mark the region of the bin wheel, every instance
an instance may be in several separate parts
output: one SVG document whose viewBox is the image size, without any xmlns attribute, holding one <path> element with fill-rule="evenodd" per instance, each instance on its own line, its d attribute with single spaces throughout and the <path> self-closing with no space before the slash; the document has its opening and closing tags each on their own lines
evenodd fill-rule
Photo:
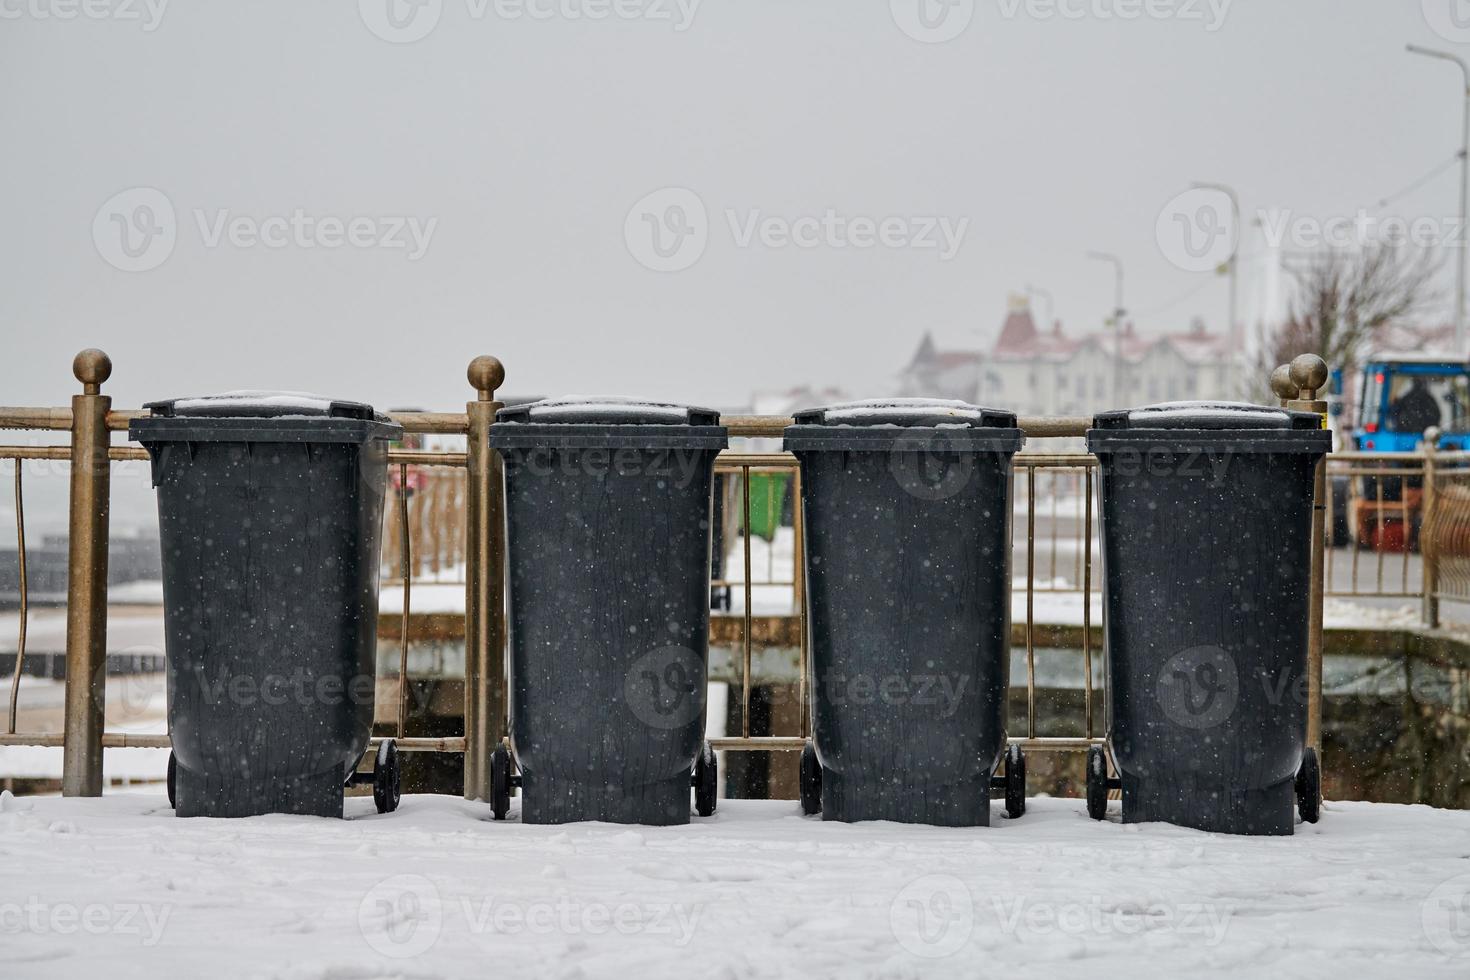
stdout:
<svg viewBox="0 0 1470 980">
<path fill-rule="evenodd" d="M 1005 801 L 1006 815 L 1013 820 L 1019 818 L 1026 813 L 1026 769 L 1024 753 L 1018 744 L 1010 744 L 1007 748 L 1005 762 Z"/>
<path fill-rule="evenodd" d="M 821 812 L 822 769 L 813 743 L 808 740 L 801 752 L 799 787 L 801 807 L 804 814 L 811 815 Z"/>
<path fill-rule="evenodd" d="M 511 794 L 513 761 L 509 749 L 502 743 L 493 750 L 491 757 L 491 779 L 490 783 L 492 815 L 495 820 L 504 820 L 509 811 Z"/>
<path fill-rule="evenodd" d="M 389 737 L 380 743 L 375 757 L 373 773 L 373 797 L 378 813 L 394 812 L 397 808 L 401 797 L 401 783 L 399 759 L 395 741 Z"/>
<path fill-rule="evenodd" d="M 703 742 L 695 764 L 693 778 L 695 794 L 695 808 L 699 816 L 707 817 L 713 814 L 717 806 L 718 784 L 718 763 L 716 755 L 708 742 Z"/>
<path fill-rule="evenodd" d="M 175 755 L 171 749 L 168 759 L 166 774 L 166 788 L 168 801 L 171 808 L 177 808 L 177 764 Z"/>
<path fill-rule="evenodd" d="M 1299 814 L 1304 822 L 1315 824 L 1320 820 L 1321 796 L 1321 780 L 1320 765 L 1314 748 L 1308 747 L 1305 751 L 1302 763 L 1295 780 L 1295 789 Z"/>
<path fill-rule="evenodd" d="M 1087 813 L 1092 819 L 1100 821 L 1106 818 L 1108 794 L 1108 767 L 1106 750 L 1101 745 L 1093 745 L 1088 750 L 1086 760 L 1086 797 Z"/>
</svg>

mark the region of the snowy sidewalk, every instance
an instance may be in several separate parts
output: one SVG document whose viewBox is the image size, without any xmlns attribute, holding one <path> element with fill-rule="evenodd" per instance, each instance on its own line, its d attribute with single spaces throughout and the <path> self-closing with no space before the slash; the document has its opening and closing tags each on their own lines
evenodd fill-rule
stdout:
<svg viewBox="0 0 1470 980">
<path fill-rule="evenodd" d="M 1470 966 L 1470 813 L 1365 803 L 1330 804 L 1322 822 L 1289 839 L 1227 838 L 1159 825 L 1094 824 L 1078 800 L 1036 799 L 1025 819 L 974 830 L 832 824 L 798 816 L 796 803 L 723 801 L 717 816 L 680 828 L 627 828 L 601 824 L 537 827 L 487 821 L 488 808 L 447 797 L 409 796 L 397 813 L 378 816 L 367 798 L 349 800 L 347 822 L 281 816 L 226 821 L 174 818 L 159 793 L 81 800 L 0 798 L 0 974 L 7 977 L 210 978 L 659 977 L 1195 977 L 1208 976 L 1465 978 Z"/>
</svg>

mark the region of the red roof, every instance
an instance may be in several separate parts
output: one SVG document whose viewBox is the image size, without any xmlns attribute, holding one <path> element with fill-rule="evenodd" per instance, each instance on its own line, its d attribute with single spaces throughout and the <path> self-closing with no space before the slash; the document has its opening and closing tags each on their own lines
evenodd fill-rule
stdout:
<svg viewBox="0 0 1470 980">
<path fill-rule="evenodd" d="M 1006 318 L 994 349 L 995 353 L 1020 353 L 1032 351 L 1038 338 L 1038 331 L 1028 309 L 1011 310 Z"/>
<path fill-rule="evenodd" d="M 993 359 L 1004 360 L 1069 357 L 1093 339 L 1106 343 L 1105 335 L 1094 335 L 1075 338 L 1066 335 L 1060 321 L 1056 321 L 1049 332 L 1043 333 L 1038 330 L 1028 309 L 1014 310 L 1008 314 L 992 353 Z"/>
</svg>

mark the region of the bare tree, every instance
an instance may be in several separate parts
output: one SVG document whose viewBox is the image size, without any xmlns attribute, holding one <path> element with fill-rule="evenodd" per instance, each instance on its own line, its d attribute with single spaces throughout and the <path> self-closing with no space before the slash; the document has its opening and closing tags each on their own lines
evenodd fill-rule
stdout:
<svg viewBox="0 0 1470 980">
<path fill-rule="evenodd" d="M 1430 311 L 1440 298 L 1433 281 L 1441 264 L 1431 251 L 1381 244 L 1357 250 L 1326 249 L 1310 254 L 1293 272 L 1296 283 L 1288 317 L 1264 334 L 1257 377 L 1266 378 L 1274 367 L 1306 352 L 1318 353 L 1330 366 L 1350 373 L 1356 370 L 1374 338 L 1393 328 L 1408 324 Z"/>
</svg>

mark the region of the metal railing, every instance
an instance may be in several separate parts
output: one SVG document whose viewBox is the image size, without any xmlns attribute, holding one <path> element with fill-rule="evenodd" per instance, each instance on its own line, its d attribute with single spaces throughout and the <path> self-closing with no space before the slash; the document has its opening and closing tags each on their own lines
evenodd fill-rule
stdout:
<svg viewBox="0 0 1470 980">
<path fill-rule="evenodd" d="M 1087 453 L 1051 453 L 1028 451 L 1013 456 L 1014 486 L 1025 488 L 1025 494 L 1013 493 L 1013 506 L 1025 500 L 1025 618 L 1023 629 L 1025 647 L 1027 720 L 1024 735 L 1011 736 L 1010 741 L 1034 751 L 1078 751 L 1103 741 L 1097 730 L 1094 683 L 1092 595 L 1100 592 L 1100 577 L 1093 574 L 1098 541 L 1095 515 L 1097 458 Z M 741 562 L 744 572 L 742 579 L 716 578 L 711 584 L 743 589 L 740 640 L 740 735 L 710 739 L 715 749 L 741 751 L 800 751 L 811 737 L 812 718 L 807 603 L 804 578 L 804 536 L 799 465 L 791 453 L 749 453 L 731 449 L 719 455 L 715 472 L 738 476 L 740 491 Z M 752 665 L 755 634 L 753 607 L 754 587 L 789 585 L 792 589 L 792 613 L 798 641 L 798 735 L 750 735 Z M 1037 707 L 1035 597 L 1040 593 L 1076 593 L 1081 603 L 1081 632 L 1084 735 L 1080 737 L 1043 735 Z M 795 558 L 791 581 L 753 581 L 750 473 L 789 473 L 796 502 L 791 511 Z M 1058 500 L 1064 488 L 1076 484 L 1077 495 L 1067 497 L 1081 513 L 1075 537 L 1059 533 L 1055 519 L 1041 547 L 1050 554 L 1050 579 L 1038 584 L 1037 473 L 1052 484 L 1048 507 L 1055 518 L 1066 515 Z M 1084 437 L 1090 418 L 1023 418 L 1017 421 L 1029 439 L 1076 439 Z M 731 438 L 780 438 L 793 419 L 785 416 L 724 416 Z M 1059 543 L 1064 539 L 1077 553 L 1065 563 L 1077 573 L 1069 584 L 1058 585 Z"/>
<path fill-rule="evenodd" d="M 1415 564 L 1410 555 L 1418 549 L 1418 526 L 1426 467 L 1424 454 L 1385 454 L 1361 452 L 1337 452 L 1328 461 L 1327 480 L 1339 492 L 1326 494 L 1326 525 L 1336 529 L 1328 541 L 1336 552 L 1326 566 L 1326 595 L 1337 597 L 1406 598 L 1420 599 L 1423 595 L 1422 585 L 1414 581 Z M 1336 532 L 1346 528 L 1345 536 Z"/>
<path fill-rule="evenodd" d="M 1470 602 L 1470 452 L 1437 451 L 1434 437 L 1411 453 L 1334 452 L 1326 461 L 1325 523 L 1328 530 L 1323 593 L 1332 599 L 1407 600 L 1420 603 L 1420 623 L 1429 628 L 1439 627 L 1441 601 Z"/>
<path fill-rule="evenodd" d="M 111 360 L 101 351 L 89 350 L 77 355 L 72 370 L 84 388 L 68 408 L 0 408 L 0 429 L 70 433 L 69 446 L 0 446 L 0 459 L 13 461 L 20 591 L 18 643 L 9 694 L 6 729 L 0 745 L 62 746 L 64 795 L 96 796 L 102 791 L 102 750 L 111 747 L 170 748 L 169 735 L 105 731 L 108 533 L 112 462 L 149 461 L 145 449 L 111 445 L 111 432 L 124 431 L 143 411 L 115 411 L 100 388 L 111 374 Z M 466 752 L 465 793 L 468 798 L 488 799 L 488 733 L 477 743 L 467 733 L 503 729 L 504 683 L 503 659 L 504 631 L 500 470 L 499 459 L 488 447 L 488 430 L 499 404 L 493 396 L 504 374 L 499 362 L 482 356 L 471 363 L 468 376 L 478 395 L 464 413 L 392 413 L 406 433 L 465 435 L 467 452 L 389 449 L 388 462 L 399 472 L 398 527 L 407 532 L 407 494 L 402 492 L 409 466 L 444 467 L 466 471 L 471 477 L 465 499 L 467 517 L 465 737 L 406 738 L 407 646 L 411 610 L 410 541 L 405 532 L 400 538 L 403 596 L 395 741 L 401 752 Z M 62 732 L 16 732 L 17 708 L 26 652 L 29 606 L 22 463 L 32 459 L 70 462 L 65 708 Z M 382 739 L 371 739 L 368 755 Z"/>
<path fill-rule="evenodd" d="M 1094 458 L 1086 454 L 1052 454 L 1044 457 L 1038 453 L 1034 457 L 1047 460 L 1044 465 L 1024 466 L 1016 470 L 1013 489 L 1013 502 L 1024 503 L 1025 511 L 1018 511 L 1028 522 L 1045 516 L 1047 525 L 1044 531 L 1030 536 L 1035 549 L 1028 553 L 1027 573 L 1032 579 L 1028 587 L 1036 593 L 1101 592 L 1100 578 L 1090 575 L 1100 545 L 1095 519 Z M 1022 462 L 1032 458 L 1033 453 L 1022 454 Z M 1044 471 L 1032 480 L 1038 467 Z"/>
<path fill-rule="evenodd" d="M 393 413 L 406 433 L 463 435 L 464 452 L 391 449 L 387 458 L 398 474 L 396 563 L 403 592 L 398 637 L 398 701 L 394 724 L 400 751 L 464 752 L 464 797 L 490 799 L 490 753 L 507 731 L 504 487 L 501 460 L 488 444 L 505 370 L 493 357 L 478 357 L 469 366 L 468 377 L 476 396 L 462 413 Z M 15 461 L 14 489 L 21 572 L 20 633 L 6 730 L 0 745 L 63 746 L 63 794 L 93 796 L 102 791 L 102 749 L 116 747 L 170 747 L 169 735 L 104 731 L 108 523 L 111 462 L 149 459 L 141 448 L 111 445 L 111 435 L 144 413 L 114 410 L 101 389 L 112 367 L 104 353 L 90 349 L 77 356 L 72 369 L 84 388 L 68 408 L 0 408 L 0 428 L 69 433 L 68 446 L 0 446 L 0 458 Z M 1038 451 L 1036 440 L 1081 438 L 1091 422 L 1084 418 L 1021 418 L 1018 423 L 1034 447 L 1013 457 L 1015 479 L 1025 487 L 1025 646 L 1027 722 L 1024 735 L 1010 739 L 1033 751 L 1077 751 L 1104 741 L 1095 724 L 1092 601 L 1100 580 L 1094 572 L 1098 459 L 1086 453 Z M 465 588 L 464 734 L 458 737 L 406 738 L 405 733 L 413 568 L 407 486 L 409 466 L 445 468 L 464 474 L 463 517 Z M 26 642 L 27 600 L 22 461 L 36 459 L 70 461 L 65 714 L 63 732 L 15 732 L 16 706 Z M 792 618 L 799 652 L 799 733 L 795 736 L 751 736 L 752 660 L 758 637 L 753 598 L 750 475 L 787 473 L 799 501 L 801 473 L 792 454 L 731 451 L 717 457 L 716 472 L 739 476 L 743 534 L 743 579 L 715 578 L 711 584 L 742 588 L 744 602 L 740 615 L 740 735 L 713 739 L 714 747 L 727 750 L 798 751 L 811 735 L 811 693 L 801 507 L 793 508 Z M 1036 693 L 1036 596 L 1047 592 L 1071 592 L 1080 596 L 1085 733 L 1080 737 L 1046 736 L 1039 724 Z M 1460 563 L 1442 579 L 1470 596 L 1470 482 L 1429 496 L 1440 501 L 1434 526 L 1445 530 L 1443 553 Z M 1077 556 L 1067 559 L 1077 576 L 1058 588 L 1057 500 L 1073 500 L 1081 512 Z M 780 437 L 792 420 L 784 416 L 725 416 L 721 420 L 735 439 Z M 1050 578 L 1038 584 L 1037 479 L 1051 485 L 1052 536 L 1040 544 L 1050 555 Z M 1320 677 L 1321 567 L 1314 562 L 1314 646 L 1308 657 L 1314 677 Z M 1461 479 L 1450 454 L 1438 454 L 1443 473 Z M 1080 489 L 1076 497 L 1061 492 L 1068 485 Z M 1291 401 L 1293 407 L 1314 406 L 1320 402 Z"/>
<path fill-rule="evenodd" d="M 726 450 L 717 458 L 714 473 L 738 475 L 740 504 L 743 575 L 737 583 L 727 576 L 710 582 L 713 587 L 740 588 L 742 593 L 740 660 L 741 699 L 740 704 L 740 736 L 710 739 L 712 747 L 719 750 L 800 750 L 809 733 L 811 724 L 808 685 L 807 598 L 804 575 L 804 530 L 802 509 L 798 503 L 793 509 L 793 555 L 792 576 L 789 582 L 770 580 L 756 584 L 753 574 L 752 545 L 754 536 L 750 486 L 752 474 L 789 474 L 795 501 L 801 499 L 801 473 L 795 457 L 788 453 L 766 454 L 733 452 Z M 754 589 L 757 584 L 780 587 L 789 585 L 792 591 L 792 615 L 797 624 L 799 689 L 798 700 L 799 737 L 752 736 L 750 710 L 754 643 Z M 771 423 L 782 428 L 791 421 L 780 417 Z"/>
<path fill-rule="evenodd" d="M 1091 606 L 1092 600 L 1094 533 L 1094 474 L 1099 460 L 1089 454 L 1055 454 L 1020 453 L 1015 458 L 1015 466 L 1025 474 L 1027 490 L 1026 524 L 1027 542 L 1026 622 L 1025 627 L 1027 677 L 1027 735 L 1021 744 L 1028 749 L 1075 748 L 1075 740 L 1042 739 L 1037 733 L 1035 666 L 1036 526 L 1036 476 L 1038 468 L 1067 472 L 1080 471 L 1084 520 L 1079 544 L 1080 584 L 1084 689 L 1084 745 L 1095 741 Z M 1057 495 L 1052 494 L 1051 566 L 1054 580 L 1046 591 L 1061 591 L 1055 585 L 1057 529 L 1056 505 Z"/>
</svg>

